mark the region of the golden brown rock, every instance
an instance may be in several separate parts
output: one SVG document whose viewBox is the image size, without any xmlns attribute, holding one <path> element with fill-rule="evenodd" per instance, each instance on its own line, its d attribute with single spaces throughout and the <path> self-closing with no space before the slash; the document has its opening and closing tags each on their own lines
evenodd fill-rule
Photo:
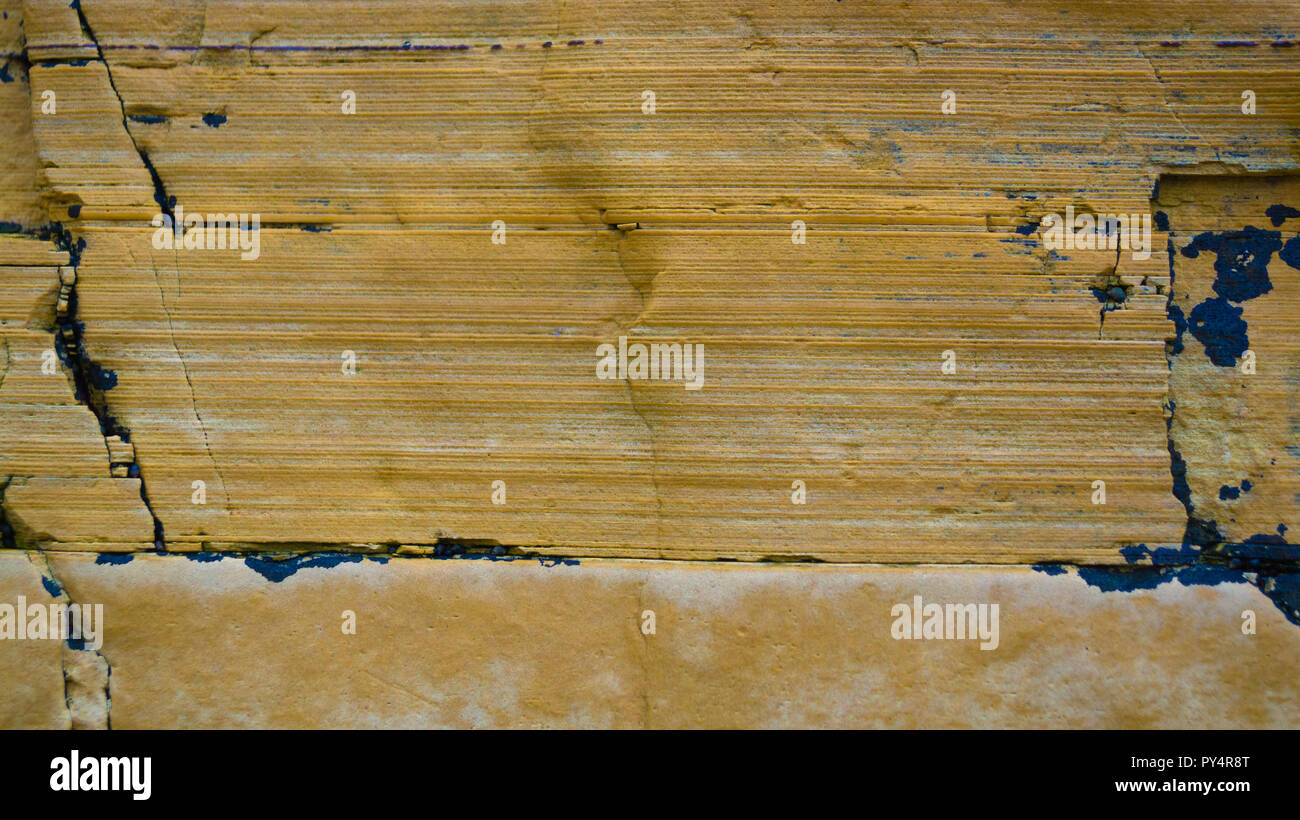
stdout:
<svg viewBox="0 0 1300 820">
<path fill-rule="evenodd" d="M 51 653 L 0 641 L 0 683 L 20 682 L 0 721 L 11 726 L 870 726 L 1273 727 L 1295 725 L 1297 461 L 1294 321 L 1300 261 L 1295 2 L 1012 4 L 714 4 L 397 2 L 207 2 L 3 0 L 0 186 L 0 587 L 28 595 L 35 568 L 50 599 L 107 605 L 105 646 Z M 995 651 L 966 641 L 895 640 L 891 611 L 924 601 L 1001 607 L 1003 631 Z M 1142 247 L 1057 244 L 1062 215 L 1148 227 Z M 642 344 L 666 367 L 671 379 L 634 365 Z M 43 688 L 52 680 L 70 692 L 61 715 Z M 339 630 L 345 609 L 357 618 L 357 636 Z"/>
</svg>

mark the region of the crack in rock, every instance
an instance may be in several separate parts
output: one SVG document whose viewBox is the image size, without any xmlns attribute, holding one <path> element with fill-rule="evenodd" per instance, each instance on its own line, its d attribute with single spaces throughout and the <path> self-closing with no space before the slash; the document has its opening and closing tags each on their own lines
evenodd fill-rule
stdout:
<svg viewBox="0 0 1300 820">
<path fill-rule="evenodd" d="M 111 666 L 100 650 L 87 647 L 84 642 L 65 636 L 61 643 L 65 702 L 73 730 L 111 729 Z M 46 592 L 69 608 L 76 605 L 66 591 L 66 587 L 56 576 L 47 556 L 42 552 L 28 552 L 29 560 L 41 575 Z M 102 637 L 104 626 L 101 622 L 95 625 Z"/>
<path fill-rule="evenodd" d="M 119 103 L 122 127 L 150 177 L 154 188 L 154 198 L 164 213 L 175 223 L 174 212 L 176 198 L 168 196 L 161 177 L 144 149 L 140 146 L 130 128 L 123 98 L 116 87 L 111 68 L 105 57 L 102 47 L 89 24 L 79 0 L 74 0 L 72 6 L 77 12 L 79 23 L 83 33 L 95 47 L 98 59 L 104 66 L 108 82 Z"/>
<path fill-rule="evenodd" d="M 69 254 L 70 270 L 59 267 L 60 288 L 55 320 L 55 353 L 71 375 L 75 398 L 89 409 L 98 421 L 108 454 L 113 477 L 139 478 L 141 500 L 153 520 L 155 548 L 166 549 L 163 525 L 150 503 L 146 485 L 130 437 L 130 431 L 114 417 L 108 404 L 106 393 L 116 385 L 116 373 L 102 367 L 89 356 L 84 344 L 84 323 L 77 319 L 78 295 L 76 286 L 81 253 L 86 245 L 84 237 L 73 241 L 71 233 L 58 222 L 42 232 L 45 239 L 53 241 L 58 248 Z"/>
</svg>

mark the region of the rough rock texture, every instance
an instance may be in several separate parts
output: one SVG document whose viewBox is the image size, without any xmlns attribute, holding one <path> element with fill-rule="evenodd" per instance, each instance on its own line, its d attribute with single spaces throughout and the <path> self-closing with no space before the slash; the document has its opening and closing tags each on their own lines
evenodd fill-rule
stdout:
<svg viewBox="0 0 1300 820">
<path fill-rule="evenodd" d="M 901 4 L 407 2 L 0 0 L 0 585 L 11 604 L 38 573 L 51 600 L 106 604 L 107 638 L 99 651 L 0 640 L 0 681 L 23 691 L 0 705 L 6 726 L 1294 726 L 1300 605 L 1295 307 L 1300 294 L 1300 5 L 1294 2 L 1149 2 Z M 895 641 L 890 608 L 913 598 L 1001 606 L 1003 639 L 993 652 L 964 641 Z M 703 344 L 702 383 L 598 377 L 598 345 L 628 343 Z M 1152 215 L 1150 250 L 1052 248 L 1049 218 L 1066 212 Z M 357 614 L 357 636 L 339 629 L 343 609 Z M 644 610 L 657 611 L 658 633 L 640 631 Z M 191 228 L 163 238 L 164 217 Z"/>
</svg>

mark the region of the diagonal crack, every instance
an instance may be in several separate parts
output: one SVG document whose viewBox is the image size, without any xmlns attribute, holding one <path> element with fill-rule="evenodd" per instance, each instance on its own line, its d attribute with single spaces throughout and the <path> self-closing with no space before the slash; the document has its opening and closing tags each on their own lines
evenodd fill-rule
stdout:
<svg viewBox="0 0 1300 820">
<path fill-rule="evenodd" d="M 1144 59 L 1153 78 L 1161 89 L 1161 98 L 1163 106 L 1186 134 L 1190 138 L 1194 140 L 1199 139 L 1184 123 L 1165 92 L 1166 81 L 1160 75 L 1149 55 L 1138 46 L 1137 52 Z"/>
<path fill-rule="evenodd" d="M 56 308 L 56 330 L 54 344 L 56 354 L 72 375 L 75 398 L 90 409 L 98 422 L 111 460 L 114 454 L 108 443 L 111 437 L 120 438 L 123 443 L 130 444 L 130 431 L 113 416 L 105 392 L 116 383 L 116 375 L 102 367 L 90 357 L 84 342 L 84 323 L 77 319 L 78 301 L 77 283 L 81 254 L 86 245 L 84 237 L 73 241 L 71 233 L 58 222 L 40 231 L 43 238 L 53 241 L 58 248 L 68 253 L 71 270 L 71 282 L 65 281 L 60 269 L 60 303 Z M 126 476 L 139 479 L 141 500 L 153 519 L 155 547 L 165 549 L 163 524 L 152 508 L 143 476 L 133 450 Z"/>
<path fill-rule="evenodd" d="M 77 399 L 90 408 L 99 422 L 107 447 L 109 437 L 117 436 L 125 443 L 130 443 L 130 431 L 116 420 L 109 409 L 105 392 L 112 385 L 105 380 L 116 378 L 93 361 L 86 350 L 84 342 L 84 324 L 77 319 L 78 296 L 76 284 L 82 251 L 87 247 L 85 238 L 73 239 L 71 232 L 57 222 L 41 231 L 42 236 L 55 242 L 56 246 L 68 253 L 73 276 L 71 283 L 63 283 L 61 292 L 66 302 L 57 312 L 55 347 L 62 361 L 72 373 Z M 104 66 L 108 82 L 119 103 L 123 129 L 152 180 L 155 199 L 161 209 L 174 222 L 175 197 L 168 196 L 161 178 L 145 150 L 139 145 L 129 126 L 124 100 L 117 88 L 110 66 L 81 6 L 81 0 L 72 0 L 71 7 L 76 11 L 82 32 L 95 47 L 98 59 Z M 163 524 L 153 509 L 139 463 L 133 452 L 127 475 L 139 479 L 141 500 L 153 519 L 155 546 L 162 551 L 166 548 Z"/>
<path fill-rule="evenodd" d="M 187 360 L 179 347 L 175 333 L 172 315 L 168 306 L 165 293 L 156 263 L 151 254 L 150 261 L 153 269 L 162 307 L 167 320 L 170 339 L 174 350 L 182 366 L 183 372 L 190 394 L 193 413 L 202 433 L 206 453 L 220 481 L 224 500 L 228 507 L 230 501 L 223 472 L 212 451 L 206 424 L 198 407 L 196 392 L 192 380 Z"/>
<path fill-rule="evenodd" d="M 81 6 L 81 0 L 73 0 L 72 7 L 76 10 L 82 31 L 95 47 L 99 61 L 103 63 L 109 84 L 119 103 L 123 128 L 133 147 L 150 176 L 154 189 L 154 198 L 164 214 L 168 215 L 174 224 L 174 208 L 177 198 L 168 196 L 161 177 L 144 149 L 140 146 L 130 128 L 124 101 L 116 86 L 111 67 L 106 59 L 102 48 L 89 23 Z"/>
<path fill-rule="evenodd" d="M 631 408 L 646 429 L 651 456 L 651 475 L 656 505 L 656 546 L 662 546 L 662 532 L 664 513 L 662 496 L 659 483 L 659 458 L 654 430 L 636 401 L 635 388 L 629 375 L 624 380 L 627 386 L 628 398 Z"/>
<path fill-rule="evenodd" d="M 651 470 L 652 483 L 656 504 L 656 546 L 662 545 L 663 503 L 659 482 L 659 459 L 654 430 L 636 400 L 635 387 L 629 374 L 624 379 L 627 385 L 628 399 L 631 408 L 646 429 L 652 459 Z M 631 288 L 637 293 L 641 304 L 638 314 L 628 322 L 616 322 L 621 332 L 626 333 L 629 329 L 638 325 L 654 301 L 654 287 L 659 276 L 663 271 L 656 272 L 644 288 L 635 281 L 627 268 L 623 253 L 627 232 L 620 229 L 620 236 L 616 247 L 617 259 L 621 272 Z"/>
</svg>

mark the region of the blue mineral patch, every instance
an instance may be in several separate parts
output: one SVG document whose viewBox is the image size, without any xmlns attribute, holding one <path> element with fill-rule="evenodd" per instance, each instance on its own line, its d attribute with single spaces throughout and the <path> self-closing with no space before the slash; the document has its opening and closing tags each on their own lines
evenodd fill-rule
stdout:
<svg viewBox="0 0 1300 820">
<path fill-rule="evenodd" d="M 1281 233 L 1260 229 L 1247 225 L 1242 231 L 1206 232 L 1198 235 L 1181 251 L 1186 258 L 1196 258 L 1202 250 L 1216 253 L 1214 291 L 1222 297 L 1234 302 L 1241 302 L 1266 294 L 1273 289 L 1266 270 L 1272 255 L 1282 249 Z"/>
<path fill-rule="evenodd" d="M 1275 227 L 1281 226 L 1286 219 L 1300 217 L 1300 211 L 1292 207 L 1280 204 L 1275 204 L 1266 209 L 1265 214 L 1270 220 L 1272 225 Z"/>
<path fill-rule="evenodd" d="M 365 555 L 357 553 L 312 553 L 281 560 L 276 560 L 254 556 L 244 557 L 245 564 L 271 582 L 279 583 L 303 569 L 316 568 L 331 568 L 343 563 L 359 563 L 364 560 L 369 560 L 387 564 L 388 556 Z"/>
<path fill-rule="evenodd" d="M 1243 492 L 1249 492 L 1253 487 L 1252 482 L 1248 479 L 1244 479 L 1239 486 L 1229 485 L 1222 485 L 1218 493 L 1220 500 L 1235 500 L 1239 498 Z"/>
<path fill-rule="evenodd" d="M 1183 337 L 1188 329 L 1188 324 L 1181 308 L 1170 301 L 1166 308 L 1167 316 L 1174 324 L 1176 333 L 1173 340 L 1169 342 L 1168 354 L 1173 357 L 1181 354 L 1184 349 Z"/>
<path fill-rule="evenodd" d="M 1175 580 L 1185 586 L 1215 586 L 1225 583 L 1249 583 L 1242 572 L 1215 566 L 1198 564 L 1185 566 L 1080 567 L 1078 572 L 1081 579 L 1090 585 L 1104 592 L 1128 592 L 1151 589 Z"/>
<path fill-rule="evenodd" d="M 41 579 L 43 587 L 50 596 L 56 598 L 60 597 L 63 593 L 63 589 L 57 580 L 51 577 L 46 576 L 42 574 Z"/>
<path fill-rule="evenodd" d="M 1242 318 L 1243 309 L 1230 304 L 1226 298 L 1219 297 L 1205 300 L 1192 309 L 1189 317 L 1188 328 L 1194 337 L 1203 344 L 1207 356 L 1216 365 L 1222 367 L 1233 367 L 1240 356 L 1249 348 L 1248 325 Z"/>
<path fill-rule="evenodd" d="M 1300 626 L 1300 574 L 1285 574 L 1265 579 L 1261 579 L 1260 588 L 1291 623 Z"/>
<path fill-rule="evenodd" d="M 1289 240 L 1278 254 L 1280 259 L 1293 268 L 1300 269 L 1300 237 L 1294 237 Z"/>
</svg>

